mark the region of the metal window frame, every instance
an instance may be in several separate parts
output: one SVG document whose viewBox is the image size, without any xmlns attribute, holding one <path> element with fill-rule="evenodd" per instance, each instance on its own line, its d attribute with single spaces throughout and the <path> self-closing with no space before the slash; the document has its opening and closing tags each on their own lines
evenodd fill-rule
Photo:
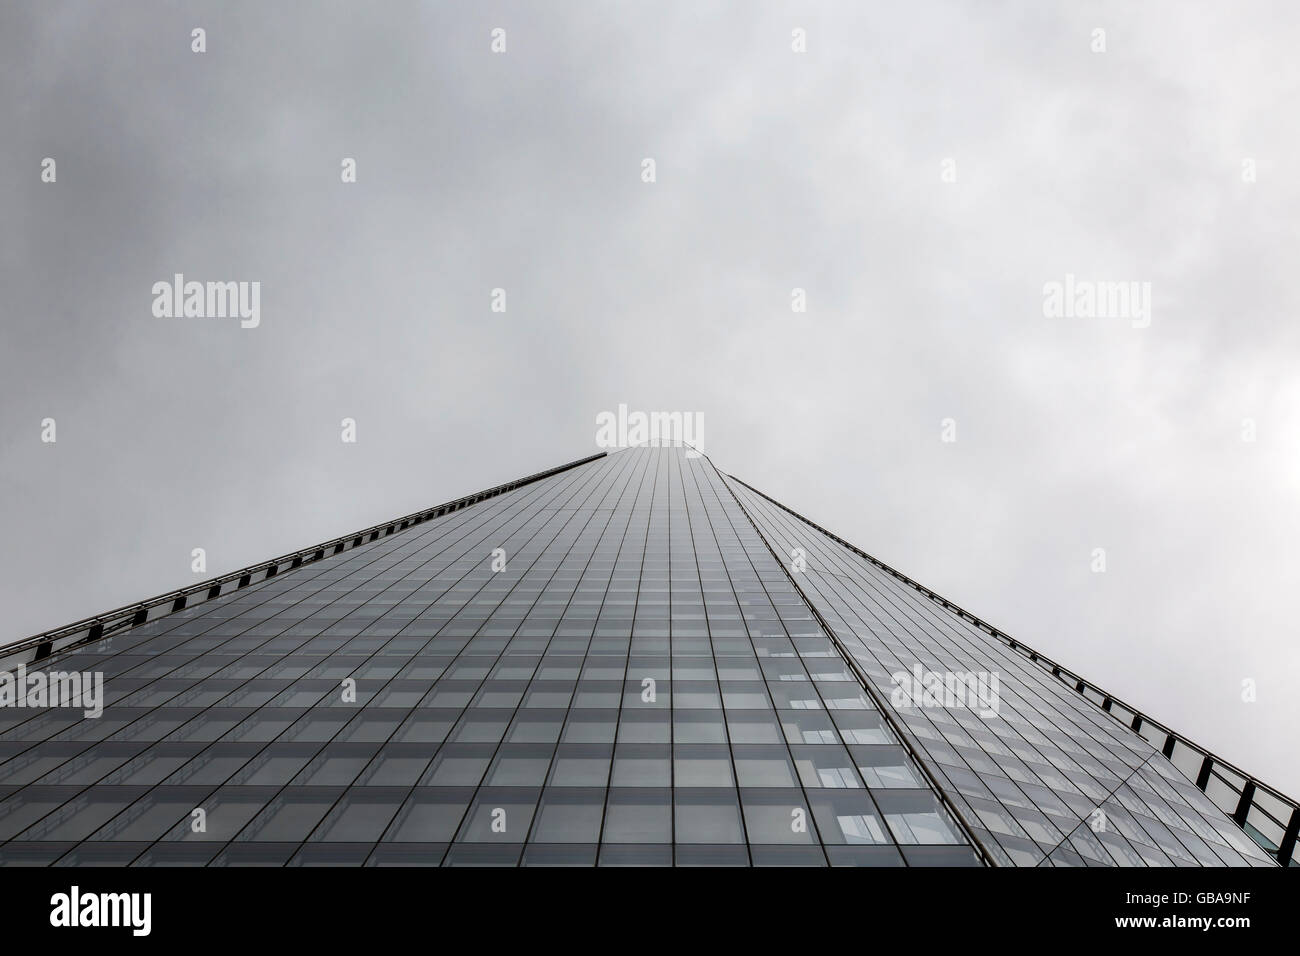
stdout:
<svg viewBox="0 0 1300 956">
<path fill-rule="evenodd" d="M 1090 681 L 945 598 L 730 473 L 726 476 L 859 556 L 982 631 L 1006 643 L 1013 650 L 1034 663 L 1162 751 L 1164 756 L 1283 867 L 1300 864 L 1296 856 L 1297 838 L 1300 833 L 1300 803 L 1197 744 Z M 1225 785 L 1233 796 L 1226 807 L 1207 790 L 1212 779 Z M 1199 770 L 1191 774 L 1182 764 L 1196 764 L 1199 756 Z M 1264 826 L 1280 835 L 1276 841 L 1259 828 Z M 1261 799 L 1262 795 L 1277 805 L 1272 813 Z"/>
<path fill-rule="evenodd" d="M 507 492 L 606 457 L 604 451 L 344 535 L 192 585 L 165 593 L 0 646 L 0 668 L 43 661 L 54 654 L 122 632 L 281 574 L 320 561 Z"/>
<path fill-rule="evenodd" d="M 941 785 L 928 764 L 921 756 L 890 707 L 885 702 L 865 671 L 805 592 L 733 489 L 726 486 L 733 499 L 818 624 L 831 641 L 896 738 L 923 775 L 927 784 L 961 830 L 982 864 L 991 867 L 998 867 L 998 861 L 979 837 L 975 828 Z M 722 474 L 709 458 L 705 458 L 718 474 Z"/>
</svg>

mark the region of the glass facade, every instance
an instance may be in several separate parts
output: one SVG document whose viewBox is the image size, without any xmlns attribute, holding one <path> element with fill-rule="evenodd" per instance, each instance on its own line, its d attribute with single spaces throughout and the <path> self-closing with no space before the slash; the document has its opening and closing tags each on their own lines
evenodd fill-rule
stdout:
<svg viewBox="0 0 1300 956">
<path fill-rule="evenodd" d="M 969 706 L 897 706 L 896 712 L 980 840 L 1002 865 L 1209 866 L 1276 865 L 1274 860 L 1152 745 L 1027 658 L 736 480 L 726 480 L 778 553 L 804 549 L 807 569 L 795 575 L 802 590 L 882 694 L 892 695 L 901 682 L 894 675 L 997 674 L 997 713 L 985 715 Z"/>
<path fill-rule="evenodd" d="M 1149 744 L 962 620 L 938 609 L 837 543 L 681 448 L 645 448 L 617 452 L 49 658 L 40 667 L 104 675 L 103 715 L 91 719 L 72 709 L 0 708 L 0 865 L 981 865 L 1271 865 L 1271 860 Z M 991 720 L 965 707 L 895 707 L 893 674 L 918 666 L 934 671 L 999 671 L 1001 708 Z M 807 558 L 796 570 L 783 559 L 798 547 Z"/>
</svg>

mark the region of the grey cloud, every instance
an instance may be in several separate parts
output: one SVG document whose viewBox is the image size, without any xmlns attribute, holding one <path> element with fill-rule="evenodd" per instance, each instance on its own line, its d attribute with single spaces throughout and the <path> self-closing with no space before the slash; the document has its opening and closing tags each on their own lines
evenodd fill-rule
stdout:
<svg viewBox="0 0 1300 956">
<path fill-rule="evenodd" d="M 1250 770 L 1295 793 L 1296 641 L 1286 599 L 1294 589 L 1300 482 L 1296 244 L 1296 12 L 1291 4 L 1095 6 L 923 4 L 888 11 L 851 4 L 328 4 L 8 3 L 0 13 L 0 265 L 4 286 L 0 474 L 9 541 L 0 578 L 10 640 L 189 581 L 189 549 L 202 545 L 219 572 L 588 453 L 598 411 L 629 407 L 703 412 L 707 450 L 717 463 Z M 173 275 L 262 282 L 262 327 L 152 317 L 149 286 Z M 1041 286 L 1065 275 L 1153 282 L 1156 314 L 1149 330 L 1113 320 L 1045 320 Z M 508 28 L 509 54 L 487 52 L 491 27 Z M 58 185 L 38 182 L 41 157 L 58 158 Z M 358 184 L 338 183 L 342 157 L 358 159 Z M 208 29 L 208 54 L 188 51 L 192 26 Z M 789 53 L 792 27 L 808 29 L 809 53 Z M 58 444 L 39 443 L 43 417 L 58 419 Z M 341 418 L 358 420 L 357 445 L 339 442 Z M 508 290 L 507 314 L 489 312 L 490 289 Z M 1093 547 L 1107 548 L 1107 574 L 1087 570 Z M 808 289 L 809 312 L 790 313 L 794 286 Z M 656 158 L 658 183 L 640 183 L 639 162 Z M 1242 679 L 1259 681 L 1259 702 L 1240 703 Z M 1096 26 L 1107 28 L 1108 53 L 1087 50 Z M 958 442 L 938 441 L 944 417 L 958 420 Z M 1241 183 L 1244 157 L 1257 159 L 1259 182 Z M 1245 417 L 1259 423 L 1255 444 L 1238 438 Z M 939 181 L 944 158 L 956 159 L 958 182 Z"/>
</svg>

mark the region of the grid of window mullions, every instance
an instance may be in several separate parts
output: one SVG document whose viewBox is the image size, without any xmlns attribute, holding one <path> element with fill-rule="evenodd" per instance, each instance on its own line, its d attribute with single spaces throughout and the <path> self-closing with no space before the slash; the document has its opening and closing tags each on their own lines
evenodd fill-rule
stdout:
<svg viewBox="0 0 1300 956">
<path fill-rule="evenodd" d="M 544 788 L 490 788 L 486 774 L 503 765 L 510 742 L 498 734 L 444 854 L 490 860 L 501 846 L 474 840 L 479 797 L 521 799 L 529 817 L 524 862 L 590 862 L 591 847 L 550 846 L 532 841 L 550 794 L 599 803 L 602 862 L 664 862 L 658 845 L 609 844 L 610 815 L 647 791 L 616 785 L 624 720 L 642 716 L 633 669 L 659 668 L 666 700 L 669 786 L 661 790 L 675 841 L 682 821 L 729 803 L 742 830 L 739 844 L 676 846 L 676 861 L 790 862 L 781 845 L 751 845 L 750 803 L 766 791 L 738 789 L 743 760 L 733 730 L 760 713 L 810 727 L 784 696 L 794 684 L 846 682 L 847 668 L 824 665 L 827 643 L 765 655 L 775 641 L 824 639 L 781 571 L 754 542 L 736 539 L 734 504 L 724 509 L 717 473 L 697 461 L 684 469 L 680 454 L 637 453 L 611 458 L 522 490 L 301 570 L 137 630 L 116 646 L 83 651 L 82 663 L 130 665 L 109 679 L 122 700 L 149 702 L 147 714 L 100 734 L 50 744 L 22 788 L 36 814 L 0 850 L 32 861 L 62 854 L 65 861 L 141 862 L 273 861 L 430 862 L 431 846 L 388 842 L 405 811 L 424 798 L 467 795 L 458 788 L 380 785 L 393 766 L 436 762 L 452 734 L 434 730 L 437 747 L 397 742 L 397 733 L 451 719 L 454 728 L 494 709 L 477 706 L 478 694 L 501 694 L 512 706 L 503 725 L 513 727 L 534 700 L 570 702 L 559 727 L 591 725 L 575 702 L 583 682 L 570 675 L 547 690 L 546 668 L 607 674 L 612 660 L 624 668 L 604 786 L 581 792 L 549 785 L 565 742 L 550 740 Z M 840 752 L 841 714 L 813 734 L 832 735 L 837 744 L 792 744 L 789 728 L 778 738 L 796 787 L 773 798 L 798 803 L 809 813 L 810 846 L 823 862 L 845 862 L 842 850 L 889 850 L 886 855 L 853 860 L 910 863 L 950 859 L 951 833 L 942 833 L 936 846 L 909 846 L 900 858 L 890 833 L 923 843 L 935 836 L 927 815 L 906 788 L 879 796 L 863 787 L 851 763 L 843 770 L 862 794 L 808 788 L 795 767 L 811 751 Z M 507 540 L 479 533 L 457 558 L 429 567 L 425 546 L 525 501 L 535 507 L 514 531 L 535 534 L 562 515 L 552 551 L 522 549 L 512 560 L 530 560 L 529 570 L 500 595 L 487 587 L 484 544 Z M 379 722 L 374 740 L 342 740 L 347 728 L 365 729 L 366 707 L 338 722 L 329 736 L 291 735 L 313 713 L 344 716 L 337 702 L 320 707 L 336 679 L 372 666 L 383 678 L 358 678 L 358 696 L 412 704 L 416 679 L 435 683 L 402 720 Z M 142 849 L 135 839 L 195 802 L 204 802 L 224 826 L 202 846 L 161 838 Z M 690 787 L 684 777 L 691 756 L 709 749 L 680 735 L 716 726 L 723 736 L 731 788 Z M 838 803 L 859 806 L 867 800 L 881 830 L 858 835 L 875 846 L 820 846 L 817 835 Z M 316 820 L 294 843 L 240 844 L 261 815 Z M 212 779 L 202 787 L 169 783 L 174 773 L 146 785 L 104 786 L 169 759 Z M 472 700 L 455 712 L 426 706 L 432 695 L 455 684 L 458 662 L 477 675 Z M 614 475 L 623 468 L 654 476 L 608 506 L 590 496 L 612 491 Z M 289 786 L 313 766 L 317 775 L 350 759 L 364 770 L 321 786 Z M 532 683 L 498 681 L 490 662 L 535 661 Z M 47 835 L 66 836 L 72 820 L 81 843 L 14 839 L 46 825 Z M 126 728 L 152 722 L 158 739 L 117 739 Z M 747 692 L 763 709 L 732 711 L 729 695 Z M 270 723 L 234 737 L 221 721 L 241 727 L 256 713 Z M 182 719 L 167 713 L 180 698 L 203 709 Z M 197 728 L 203 747 L 196 757 L 178 733 Z M 58 788 L 40 782 L 60 770 L 79 785 Z M 713 698 L 713 711 L 679 706 L 693 695 Z M 485 594 L 495 599 L 488 617 L 470 612 Z M 0 745 L 26 739 L 11 724 L 0 737 Z M 253 709 L 215 706 L 218 702 L 259 699 Z M 576 488 L 581 477 L 584 496 L 560 499 L 558 488 Z M 373 564 L 379 571 L 349 587 L 349 579 Z M 561 530 L 580 514 L 582 529 L 561 538 Z M 294 675 L 277 695 L 276 687 L 270 673 Z M 827 714 L 816 685 L 806 702 Z M 285 705 L 309 702 L 313 687 L 323 695 L 311 709 Z M 15 767 L 13 746 L 0 750 L 7 769 Z M 587 529 L 620 527 L 619 540 Z M 456 648 L 452 656 L 422 653 L 438 646 Z M 736 640 L 748 644 L 748 656 L 734 656 Z M 367 840 L 337 840 L 335 831 Z"/>
<path fill-rule="evenodd" d="M 698 482 L 694 488 L 694 498 L 699 499 L 701 507 L 698 512 L 709 525 L 712 541 L 705 541 L 692 535 L 692 554 L 698 566 L 701 555 L 716 556 L 717 565 L 731 587 L 734 606 L 738 609 L 740 605 L 736 585 L 736 578 L 744 575 L 743 580 L 756 582 L 771 605 L 774 613 L 778 613 L 776 602 L 762 581 L 754 564 L 756 554 L 761 555 L 760 560 L 770 567 L 770 556 L 765 549 L 760 550 L 754 545 L 752 533 L 748 535 L 749 545 L 740 536 L 741 529 L 750 530 L 746 524 L 737 526 L 722 505 L 717 486 L 712 480 L 707 483 L 713 494 L 713 501 L 705 503 Z M 753 575 L 746 574 L 743 564 L 733 573 L 722 559 L 721 539 L 724 535 L 729 544 L 733 543 L 741 548 L 749 566 L 748 570 Z M 868 788 L 868 799 L 872 799 L 876 819 L 884 819 L 885 815 L 872 797 Z M 806 807 L 811 805 L 807 790 L 801 787 L 800 791 L 804 801 L 802 805 Z M 727 518 L 727 524 L 724 528 L 716 519 Z M 728 734 L 728 745 L 732 750 L 732 759 L 735 759 L 734 748 L 731 748 L 731 738 Z M 771 580 L 785 584 L 784 580 L 773 577 Z M 692 476 L 698 478 L 699 472 L 695 471 Z M 690 524 L 688 509 L 687 520 Z M 818 825 L 814 818 L 813 825 Z M 679 468 L 682 462 L 678 459 Z"/>
<path fill-rule="evenodd" d="M 861 648 L 868 671 L 884 687 L 891 685 L 889 675 L 921 659 L 929 670 L 968 670 L 981 664 L 1002 672 L 1004 689 L 1011 673 L 1010 693 L 1003 692 L 1003 707 L 1011 706 L 1009 727 L 1017 709 L 1033 716 L 1021 726 L 1051 727 L 1065 736 L 1030 742 L 1026 733 L 1017 755 L 1036 754 L 1043 763 L 1089 792 L 1089 807 L 1102 806 L 1140 846 L 1138 852 L 1113 833 L 1104 832 L 1100 841 L 1083 834 L 1090 847 L 1121 844 L 1120 859 L 1103 851 L 1092 860 L 1133 863 L 1135 851 L 1144 862 L 1170 864 L 1169 851 L 1185 864 L 1247 861 L 1228 847 L 1246 850 L 1251 862 L 1268 862 L 1232 832 L 1228 821 L 1187 804 L 1179 814 L 1159 797 L 1131 801 L 1142 807 L 1143 823 L 1113 801 L 1111 791 L 1133 793 L 1127 782 L 1136 775 L 1148 773 L 1152 748 L 1079 705 L 1037 669 L 1027 670 L 1024 661 L 982 641 L 982 635 L 906 590 L 903 585 L 790 517 L 740 485 L 733 487 L 767 530 L 782 546 L 806 546 L 821 562 L 809 565 L 811 588 L 833 626 L 842 625 L 853 646 Z M 972 750 L 996 757 L 996 748 L 982 746 L 967 733 L 952 729 L 958 720 L 913 708 L 900 715 L 915 733 L 927 720 L 935 725 L 943 740 L 967 754 Z M 1024 804 L 1003 803 L 1012 819 L 1043 819 L 1027 796 Z M 934 737 L 919 732 L 920 740 L 941 767 L 949 762 L 934 752 Z M 1068 832 L 1076 845 L 1087 813 Z M 909 654 L 908 661 L 895 654 L 879 656 L 887 646 Z M 1021 679 L 1035 690 L 1032 694 L 1016 693 Z M 960 712 L 967 726 L 979 723 L 969 712 Z M 1211 820 L 1219 840 L 1205 840 Z M 1181 823 L 1182 834 L 1175 835 L 1166 824 Z M 1058 756 L 1041 753 L 1048 740 Z M 989 775 L 968 767 L 985 784 Z M 1083 742 L 1100 749 L 1095 754 L 1084 749 Z M 957 787 L 967 797 L 972 788 Z M 1131 756 L 1122 758 L 1111 747 Z M 1048 790 L 1062 797 L 1060 788 Z"/>
<path fill-rule="evenodd" d="M 922 719 L 922 718 L 916 715 L 912 715 L 914 719 L 913 723 Z M 832 583 L 834 583 L 834 577 L 844 577 L 840 575 L 832 575 Z M 867 632 L 872 633 L 868 627 Z M 1095 790 L 1093 795 L 1096 795 Z M 931 751 L 933 748 L 931 745 Z M 851 623 L 849 626 L 852 627 Z M 898 664 L 897 660 L 895 663 Z M 826 546 L 829 548 L 829 545 Z M 932 667 L 935 665 L 931 665 Z M 1057 763 L 1059 764 L 1059 760 Z M 819 544 L 820 547 L 820 541 Z"/>
<path fill-rule="evenodd" d="M 902 662 L 895 658 L 893 666 L 897 668 Z M 951 740 L 954 736 L 951 731 L 947 734 L 947 738 Z M 943 715 L 940 715 L 940 719 L 942 719 Z M 842 620 L 841 618 L 841 623 L 843 623 Z M 880 632 L 875 632 L 878 633 Z"/>
<path fill-rule="evenodd" d="M 150 643 L 171 653 L 183 653 L 188 645 L 196 644 L 199 636 L 194 636 L 182 644 L 172 644 L 166 631 L 183 628 L 186 618 L 223 620 L 232 616 L 227 609 L 216 604 L 205 604 L 188 615 L 184 612 L 164 620 L 168 622 L 176 621 L 171 628 L 165 627 L 163 621 L 140 628 L 132 635 L 134 644 Z M 62 658 L 60 662 L 63 667 L 77 666 L 88 669 L 100 659 L 107 660 L 114 656 L 110 654 L 101 654 L 98 658 L 79 655 Z M 106 682 L 106 702 L 113 702 L 111 694 L 115 682 L 111 679 Z M 238 636 L 230 636 L 219 646 L 230 647 L 240 642 Z M 309 583 L 300 578 L 294 582 L 297 589 L 309 587 Z M 99 646 L 111 648 L 115 639 L 109 638 Z M 373 552 L 370 561 L 361 566 L 369 566 L 377 562 Z M 205 649 L 209 655 L 219 650 L 218 646 Z M 255 613 L 259 607 L 248 608 L 247 613 Z M 124 674 L 110 675 L 120 681 Z M 349 553 L 349 558 L 355 559 L 356 551 Z M 407 542 L 406 547 L 411 547 L 415 542 Z M 263 639 L 258 643 L 269 643 Z M 144 667 L 143 662 L 136 669 Z M 299 602 L 284 602 L 290 604 Z"/>
<path fill-rule="evenodd" d="M 196 616 L 206 617 L 209 616 L 217 616 L 212 613 L 218 606 L 214 603 L 209 603 L 196 608 Z M 201 719 L 211 712 L 206 710 L 195 713 L 191 718 L 191 720 Z M 349 552 L 346 554 L 351 560 L 349 564 L 357 564 L 357 551 Z M 418 543 L 414 541 L 409 541 L 407 542 L 401 542 L 408 549 Z M 456 513 L 462 515 L 467 514 L 470 512 L 466 511 Z M 63 666 L 70 666 L 70 662 L 63 662 Z M 111 681 L 106 681 L 106 688 L 111 685 Z M 197 755 L 197 760 L 202 760 L 202 754 Z M 390 539 L 395 542 L 399 542 L 401 539 Z M 211 654 L 213 650 L 209 650 L 205 653 Z M 367 566 L 375 561 L 373 560 L 364 566 Z M 139 719 L 147 719 L 147 714 L 146 717 L 138 718 Z M 212 789 L 211 793 L 215 793 L 217 791 Z M 567 487 L 567 482 L 566 484 L 561 487 Z M 256 707 L 255 712 L 260 709 Z M 7 730 L 5 736 L 9 735 Z M 288 579 L 280 579 L 284 581 Z M 111 658 L 106 659 L 111 661 Z M 154 708 L 156 711 L 158 708 Z"/>
</svg>

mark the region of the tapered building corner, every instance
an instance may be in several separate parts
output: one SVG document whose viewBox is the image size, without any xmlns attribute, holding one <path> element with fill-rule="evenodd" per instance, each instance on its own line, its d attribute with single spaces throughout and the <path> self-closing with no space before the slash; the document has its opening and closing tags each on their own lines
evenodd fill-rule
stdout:
<svg viewBox="0 0 1300 956">
<path fill-rule="evenodd" d="M 1294 801 L 698 456 L 666 446 L 588 457 L 1 648 L 0 767 L 0 864 L 84 864 L 1120 866 L 1271 866 L 1292 861 L 1299 818 Z"/>
</svg>

